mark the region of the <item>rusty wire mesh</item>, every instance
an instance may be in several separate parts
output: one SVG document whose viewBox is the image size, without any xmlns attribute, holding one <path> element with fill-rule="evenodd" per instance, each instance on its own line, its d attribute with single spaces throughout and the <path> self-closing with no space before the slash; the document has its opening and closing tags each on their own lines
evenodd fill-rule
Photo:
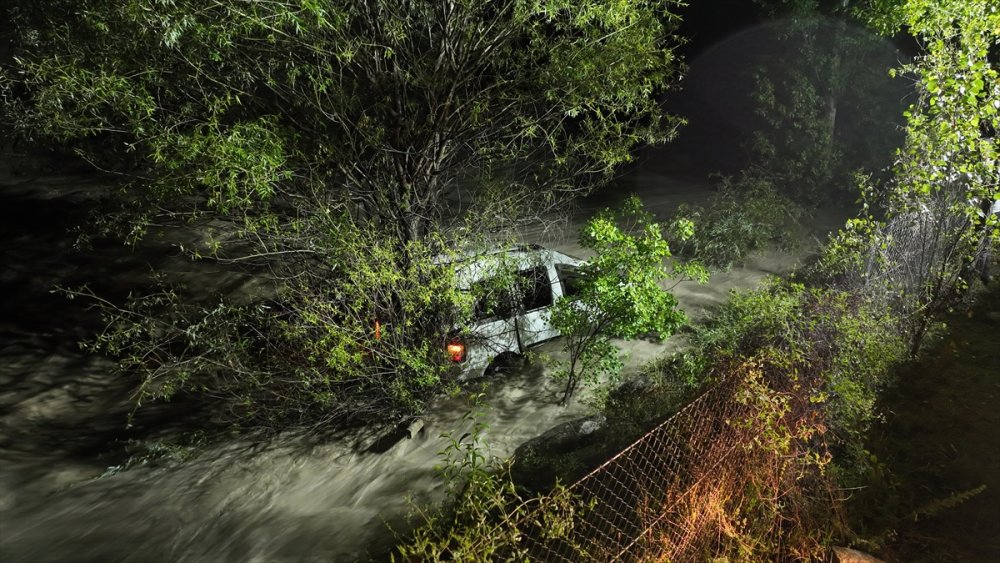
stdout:
<svg viewBox="0 0 1000 563">
<path fill-rule="evenodd" d="M 700 561 L 719 538 L 721 517 L 713 514 L 746 490 L 753 476 L 749 468 L 761 463 L 753 449 L 748 446 L 761 431 L 759 426 L 740 423 L 752 417 L 754 408 L 736 396 L 745 378 L 733 376 L 702 394 L 673 416 L 569 487 L 570 493 L 591 508 L 574 513 L 570 533 L 554 538 L 538 526 L 544 519 L 531 514 L 512 524 L 521 530 L 517 551 L 531 561 Z M 545 511 L 544 502 L 535 512 Z"/>
</svg>

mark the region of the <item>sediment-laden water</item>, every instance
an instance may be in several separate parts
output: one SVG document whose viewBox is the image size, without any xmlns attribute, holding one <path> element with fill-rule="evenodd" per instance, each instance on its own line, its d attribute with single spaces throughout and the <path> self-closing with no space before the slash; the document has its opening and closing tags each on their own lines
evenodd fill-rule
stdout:
<svg viewBox="0 0 1000 563">
<path fill-rule="evenodd" d="M 49 292 L 53 286 L 92 283 L 97 291 L 120 293 L 142 284 L 150 265 L 186 274 L 193 286 L 216 292 L 244 292 L 253 281 L 232 272 L 194 268 L 164 240 L 153 239 L 133 250 L 107 240 L 82 253 L 73 250 L 71 228 L 82 220 L 94 194 L 107 179 L 87 177 L 2 178 L 0 216 L 3 304 L 0 332 L 0 549 L 4 561 L 346 561 L 382 555 L 396 540 L 390 528 L 405 532 L 412 504 L 440 501 L 445 486 L 434 469 L 447 442 L 443 435 L 461 436 L 472 430 L 467 400 L 443 397 L 430 407 L 418 430 L 383 452 L 365 450 L 373 438 L 363 432 L 343 433 L 338 438 L 319 442 L 292 433 L 262 441 L 242 439 L 198 449 L 189 461 L 137 467 L 100 477 L 124 459 L 122 444 L 129 439 L 154 441 L 190 422 L 184 404 L 149 408 L 132 431 L 123 429 L 133 382 L 113 378 L 111 360 L 82 353 L 75 343 L 100 325 L 93 311 Z M 483 421 L 489 426 L 483 437 L 495 455 L 509 456 L 517 446 L 559 424 L 590 413 L 584 401 L 559 406 L 559 385 L 549 380 L 541 362 L 504 380 L 490 382 Z M 634 191 L 664 220 L 680 202 L 700 199 L 706 186 L 651 173 L 629 178 L 622 188 L 585 203 L 563 233 L 545 233 L 543 242 L 560 251 L 580 256 L 574 230 L 592 209 L 612 204 Z M 695 318 L 725 299 L 731 289 L 755 287 L 766 275 L 787 272 L 802 255 L 771 252 L 754 255 L 745 267 L 717 273 L 706 287 L 686 282 L 674 290 L 682 306 Z M 674 345 L 668 342 L 639 341 L 623 344 L 629 352 L 628 371 Z M 559 354 L 557 341 L 541 346 L 541 353 Z"/>
</svg>

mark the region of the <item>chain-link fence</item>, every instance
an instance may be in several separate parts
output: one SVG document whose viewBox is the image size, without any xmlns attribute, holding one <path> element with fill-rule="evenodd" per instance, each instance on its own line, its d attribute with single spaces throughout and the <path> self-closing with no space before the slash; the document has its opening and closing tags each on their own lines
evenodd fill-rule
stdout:
<svg viewBox="0 0 1000 563">
<path fill-rule="evenodd" d="M 749 504 L 740 496 L 759 489 L 761 473 L 773 472 L 773 452 L 761 446 L 761 435 L 769 427 L 755 423 L 761 420 L 759 403 L 746 399 L 754 392 L 745 373 L 732 375 L 568 488 L 581 509 L 571 513 L 565 533 L 554 534 L 546 528 L 547 518 L 538 515 L 551 508 L 543 502 L 534 512 L 512 524 L 521 531 L 517 551 L 531 561 L 701 561 L 726 540 L 727 528 L 741 517 L 732 513 Z M 793 426 L 794 409 L 784 412 L 778 423 Z M 770 541 L 780 541 L 778 530 L 766 530 Z"/>
</svg>

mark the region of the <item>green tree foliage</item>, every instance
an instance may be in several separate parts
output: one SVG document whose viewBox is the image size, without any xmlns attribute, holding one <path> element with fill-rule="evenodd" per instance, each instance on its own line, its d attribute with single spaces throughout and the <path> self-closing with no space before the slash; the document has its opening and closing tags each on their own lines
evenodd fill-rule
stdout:
<svg viewBox="0 0 1000 563">
<path fill-rule="evenodd" d="M 767 174 L 780 189 L 803 203 L 823 203 L 852 190 L 851 174 L 859 170 L 877 174 L 890 165 L 893 151 L 903 142 L 899 132 L 901 103 L 906 91 L 902 84 L 893 84 L 888 75 L 899 55 L 887 41 L 862 28 L 849 11 L 851 2 L 807 0 L 774 2 L 760 0 L 763 10 L 773 17 L 780 18 L 774 27 L 778 35 L 777 52 L 763 61 L 754 72 L 756 87 L 753 94 L 761 127 L 755 132 L 751 145 L 754 167 Z"/>
<path fill-rule="evenodd" d="M 195 225 L 207 242 L 183 247 L 189 254 L 265 280 L 258 305 L 223 297 L 218 307 L 197 302 L 193 293 L 170 286 L 122 304 L 99 301 L 109 320 L 95 347 L 120 359 L 123 371 L 141 376 L 140 403 L 193 391 L 223 401 L 233 419 L 247 424 L 354 418 L 385 420 L 413 411 L 429 394 L 445 386 L 444 336 L 464 320 L 469 307 L 442 255 L 492 247 L 510 226 L 533 219 L 600 184 L 640 145 L 672 138 L 681 120 L 662 112 L 656 96 L 678 80 L 681 65 L 673 53 L 678 19 L 674 0 L 628 2 L 550 0 L 456 1 L 325 0 L 260 2 L 173 0 L 15 1 L 4 9 L 17 30 L 13 64 L 1 69 L 9 116 L 21 132 L 67 144 L 101 168 L 121 175 L 123 186 L 96 224 L 131 241 L 170 227 Z"/>
<path fill-rule="evenodd" d="M 445 349 L 452 330 L 471 316 L 471 296 L 457 287 L 455 270 L 444 256 L 431 257 L 417 240 L 401 250 L 390 238 L 357 228 L 346 215 L 330 225 L 330 248 L 337 252 L 296 278 L 284 280 L 277 296 L 247 304 L 224 298 L 208 304 L 189 288 L 170 284 L 161 279 L 157 291 L 133 295 L 123 304 L 114 304 L 84 289 L 68 291 L 70 296 L 90 298 L 100 305 L 107 326 L 87 347 L 118 359 L 120 374 L 139 378 L 135 409 L 154 401 L 167 401 L 190 394 L 212 401 L 216 423 L 264 429 L 327 423 L 391 421 L 417 413 L 427 398 L 451 386 Z M 405 269 L 399 268 L 403 251 L 410 256 Z"/>
<path fill-rule="evenodd" d="M 773 243 L 788 247 L 795 238 L 794 223 L 812 207 L 842 201 L 854 188 L 853 174 L 859 170 L 875 175 L 884 174 L 903 139 L 899 129 L 905 85 L 893 83 L 888 73 L 899 57 L 890 42 L 861 27 L 848 9 L 850 2 L 809 0 L 756 0 L 762 11 L 771 18 L 766 28 L 770 35 L 766 52 L 753 68 L 753 98 L 758 124 L 749 142 L 750 164 L 736 179 L 723 179 L 716 194 L 702 206 L 684 206 L 676 216 L 696 222 L 696 235 L 684 243 L 671 239 L 674 251 L 726 269 L 741 262 L 749 252 Z"/>
<path fill-rule="evenodd" d="M 850 449 L 860 444 L 868 427 L 877 418 L 876 401 L 878 393 L 889 380 L 892 367 L 905 358 L 906 344 L 891 313 L 860 297 L 836 289 L 807 288 L 798 284 L 783 284 L 775 282 L 759 290 L 732 294 L 730 300 L 717 311 L 704 326 L 696 328 L 692 337 L 693 349 L 676 356 L 662 368 L 691 384 L 699 385 L 727 376 L 726 367 L 756 357 L 766 357 L 783 377 L 802 387 L 812 402 L 823 411 L 831 443 Z"/>
<path fill-rule="evenodd" d="M 402 241 L 420 239 L 440 221 L 474 206 L 516 217 L 517 209 L 534 214 L 570 194 L 585 192 L 625 161 L 635 146 L 672 137 L 680 121 L 660 110 L 656 95 L 677 80 L 680 66 L 672 51 L 678 19 L 673 0 L 632 2 L 507 0 L 501 3 L 369 0 L 247 3 L 149 0 L 18 3 L 8 12 L 22 33 L 15 49 L 17 64 L 5 74 L 21 95 L 20 123 L 38 134 L 75 144 L 110 167 L 126 152 L 144 167 L 136 184 L 139 194 L 176 210 L 183 195 L 187 210 L 258 209 L 263 201 L 336 192 L 335 203 L 368 222 L 375 222 Z"/>
<path fill-rule="evenodd" d="M 911 342 L 911 352 L 916 354 L 933 321 L 961 300 L 998 251 L 1000 223 L 991 209 L 1000 197 L 1000 145 L 996 136 L 1000 126 L 1000 85 L 996 50 L 1000 49 L 1000 10 L 995 3 L 985 0 L 940 3 L 911 0 L 904 2 L 875 2 L 871 22 L 887 34 L 904 26 L 923 46 L 922 54 L 899 72 L 917 78 L 917 100 L 907 111 L 906 143 L 897 156 L 893 178 L 884 197 L 878 201 L 882 214 L 866 206 L 863 216 L 851 221 L 830 247 L 827 262 L 844 274 L 846 284 L 862 289 L 898 312 Z M 869 183 L 865 188 L 869 195 L 873 190 Z"/>
<path fill-rule="evenodd" d="M 555 373 L 567 382 L 562 401 L 567 402 L 581 383 L 596 382 L 601 378 L 616 375 L 622 366 L 618 351 L 609 337 L 629 339 L 646 334 L 654 333 L 665 339 L 687 320 L 685 316 L 677 307 L 677 300 L 660 285 L 669 277 L 693 277 L 702 281 L 707 280 L 707 272 L 696 264 L 677 264 L 671 272 L 663 263 L 671 254 L 661 226 L 653 221 L 651 215 L 644 211 L 640 199 L 631 197 L 618 213 L 607 210 L 592 218 L 582 231 L 581 244 L 595 252 L 595 256 L 579 269 L 580 278 L 574 295 L 557 300 L 551 311 L 551 322 L 563 335 L 568 359 Z"/>
<path fill-rule="evenodd" d="M 901 71 L 918 77 L 918 99 L 905 114 L 907 121 L 907 143 L 899 156 L 896 177 L 899 188 L 895 205 L 908 209 L 921 206 L 920 198 L 929 197 L 941 192 L 959 192 L 958 210 L 969 217 L 977 231 L 997 225 L 996 217 L 986 213 L 992 203 L 1000 197 L 1000 147 L 997 135 L 1000 130 L 1000 90 L 998 52 L 1000 48 L 1000 6 L 988 0 L 937 2 L 911 0 L 901 6 L 897 16 L 910 32 L 921 41 L 925 51 L 913 64 L 903 67 Z"/>
<path fill-rule="evenodd" d="M 749 253 L 774 244 L 785 248 L 794 246 L 797 220 L 804 214 L 803 208 L 777 190 L 772 180 L 765 175 L 760 175 L 747 170 L 738 178 L 724 178 L 715 193 L 703 205 L 682 204 L 675 213 L 668 238 L 675 254 L 695 259 L 711 265 L 727 269 L 744 261 Z M 687 221 L 693 223 L 693 231 L 682 228 Z"/>
</svg>

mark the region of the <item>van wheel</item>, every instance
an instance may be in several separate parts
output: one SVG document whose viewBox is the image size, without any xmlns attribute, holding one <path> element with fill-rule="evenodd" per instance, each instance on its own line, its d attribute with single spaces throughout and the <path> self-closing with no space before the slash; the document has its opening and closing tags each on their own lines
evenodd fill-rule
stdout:
<svg viewBox="0 0 1000 563">
<path fill-rule="evenodd" d="M 524 367 L 527 363 L 526 359 L 523 355 L 512 352 L 505 352 L 496 357 L 486 369 L 483 374 L 490 377 L 497 376 L 501 376 L 518 371 Z"/>
</svg>

